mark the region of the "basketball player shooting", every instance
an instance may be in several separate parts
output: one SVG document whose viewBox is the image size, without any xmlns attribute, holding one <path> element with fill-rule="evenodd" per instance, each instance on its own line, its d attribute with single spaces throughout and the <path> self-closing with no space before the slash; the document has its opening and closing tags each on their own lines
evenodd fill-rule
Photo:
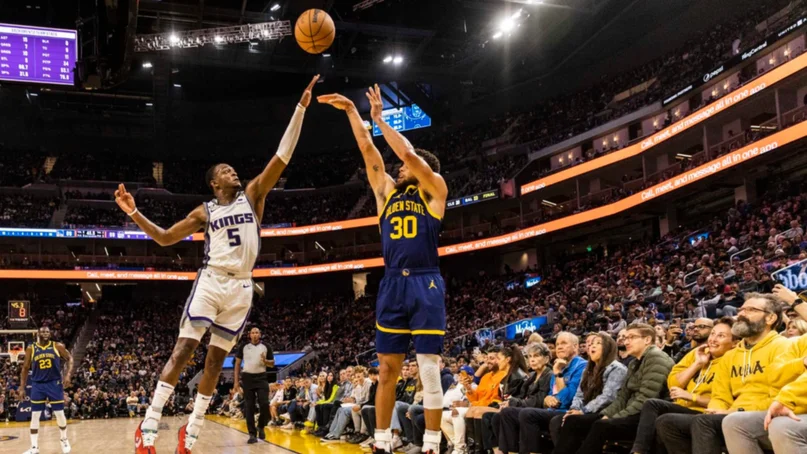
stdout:
<svg viewBox="0 0 807 454">
<path fill-rule="evenodd" d="M 56 418 L 60 433 L 60 443 L 64 454 L 71 453 L 71 447 L 67 435 L 67 421 L 64 411 L 64 387 L 71 387 L 70 380 L 73 370 L 73 357 L 62 343 L 52 341 L 49 328 L 45 326 L 39 329 L 37 342 L 27 347 L 21 372 L 19 389 L 20 395 L 20 402 L 24 400 L 28 375 L 31 370 L 31 421 L 30 428 L 31 448 L 24 454 L 39 454 L 38 441 L 38 433 L 40 418 L 48 401 Z M 66 361 L 64 377 L 61 372 L 61 360 Z"/>
<path fill-rule="evenodd" d="M 315 76 L 305 90 L 280 143 L 278 150 L 260 175 L 249 183 L 244 190 L 235 169 L 226 164 L 218 164 L 207 170 L 206 179 L 215 196 L 213 200 L 197 207 L 184 219 L 167 229 L 158 227 L 137 210 L 133 196 L 121 184 L 115 194 L 117 205 L 150 237 L 162 246 L 172 245 L 203 228 L 205 232 L 205 257 L 185 306 L 180 324 L 179 337 L 170 358 L 163 369 L 149 408 L 135 435 L 136 454 L 153 454 L 163 407 L 172 394 L 182 372 L 206 331 L 210 328 L 211 334 L 203 375 L 189 422 L 180 428 L 176 454 L 190 454 L 205 421 L 204 416 L 208 408 L 225 359 L 243 331 L 252 303 L 252 271 L 259 251 L 261 223 L 266 195 L 275 185 L 291 158 L 300 134 L 305 110 L 310 104 L 313 88 L 320 76 Z M 258 433 L 263 436 L 263 427 Z"/>
<path fill-rule="evenodd" d="M 378 293 L 376 312 L 376 345 L 379 361 L 379 380 L 376 398 L 376 425 L 374 450 L 378 453 L 393 453 L 392 433 L 390 428 L 395 401 L 395 387 L 406 355 L 413 339 L 423 387 L 426 429 L 422 452 L 438 453 L 441 439 L 442 392 L 438 360 L 442 351 L 445 332 L 445 286 L 439 271 L 438 239 L 448 191 L 444 179 L 439 175 L 440 163 L 437 157 L 428 151 L 414 148 L 408 140 L 382 119 L 383 104 L 380 90 L 377 84 L 366 93 L 371 106 L 371 116 L 382 132 L 385 139 L 402 163 L 396 180 L 386 173 L 383 160 L 352 101 L 339 94 L 318 96 L 318 101 L 346 112 L 364 160 L 370 184 L 375 195 L 380 224 L 385 271 Z"/>
</svg>

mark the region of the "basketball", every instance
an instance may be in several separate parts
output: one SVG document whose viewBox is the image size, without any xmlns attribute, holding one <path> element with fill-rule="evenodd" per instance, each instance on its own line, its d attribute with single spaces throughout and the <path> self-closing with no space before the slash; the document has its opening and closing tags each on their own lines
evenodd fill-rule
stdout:
<svg viewBox="0 0 807 454">
<path fill-rule="evenodd" d="M 329 48 L 333 43 L 335 36 L 335 26 L 331 17 L 324 11 L 317 9 L 309 9 L 303 13 L 298 19 L 295 26 L 295 38 L 299 46 L 305 51 L 311 54 L 320 54 Z"/>
</svg>

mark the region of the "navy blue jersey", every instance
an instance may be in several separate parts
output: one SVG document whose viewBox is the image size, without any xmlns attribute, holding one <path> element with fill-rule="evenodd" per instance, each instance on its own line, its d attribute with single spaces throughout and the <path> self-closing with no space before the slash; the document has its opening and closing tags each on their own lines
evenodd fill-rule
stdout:
<svg viewBox="0 0 807 454">
<path fill-rule="evenodd" d="M 44 382 L 57 381 L 61 380 L 61 370 L 60 357 L 53 341 L 50 341 L 45 347 L 41 346 L 36 343 L 33 346 L 33 355 L 31 363 L 31 380 L 34 382 Z"/>
<path fill-rule="evenodd" d="M 400 192 L 395 190 L 389 195 L 383 210 L 379 217 L 384 260 L 386 268 L 401 269 L 435 268 L 439 267 L 438 248 L 439 233 L 441 228 L 441 219 L 430 210 L 423 191 L 411 184 L 405 191 Z"/>
</svg>

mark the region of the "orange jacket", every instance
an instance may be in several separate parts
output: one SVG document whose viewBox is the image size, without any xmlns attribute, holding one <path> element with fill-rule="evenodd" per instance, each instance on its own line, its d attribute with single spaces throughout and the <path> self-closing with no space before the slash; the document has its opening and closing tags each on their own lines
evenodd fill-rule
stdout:
<svg viewBox="0 0 807 454">
<path fill-rule="evenodd" d="M 507 372 L 500 370 L 494 373 L 489 372 L 482 376 L 476 390 L 471 390 L 467 391 L 466 396 L 472 406 L 480 406 L 485 407 L 495 402 L 500 402 L 501 398 L 499 392 L 499 387 Z"/>
</svg>

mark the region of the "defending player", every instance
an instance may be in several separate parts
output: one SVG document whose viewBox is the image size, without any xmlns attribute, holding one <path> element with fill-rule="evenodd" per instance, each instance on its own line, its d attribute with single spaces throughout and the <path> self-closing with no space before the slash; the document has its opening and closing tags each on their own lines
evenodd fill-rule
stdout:
<svg viewBox="0 0 807 454">
<path fill-rule="evenodd" d="M 64 387 L 71 387 L 70 380 L 73 370 L 73 357 L 62 343 L 51 341 L 51 334 L 48 326 L 44 326 L 39 329 L 37 342 L 27 347 L 21 373 L 19 390 L 21 402 L 25 397 L 25 390 L 29 371 L 32 371 L 31 376 L 32 388 L 30 398 L 32 411 L 30 428 L 31 448 L 24 454 L 39 454 L 38 441 L 38 433 L 40 417 L 48 401 L 50 404 L 60 430 L 60 441 L 62 448 L 62 452 L 66 454 L 71 452 L 71 447 L 67 435 L 67 420 L 64 413 Z M 66 361 L 64 377 L 61 372 L 61 359 Z"/>
<path fill-rule="evenodd" d="M 423 385 L 426 428 L 422 452 L 438 453 L 441 437 L 442 392 L 438 360 L 442 350 L 445 331 L 445 287 L 439 271 L 438 239 L 448 191 L 444 179 L 439 175 L 440 165 L 438 158 L 428 151 L 413 148 L 409 141 L 383 120 L 381 91 L 377 85 L 366 93 L 371 105 L 371 116 L 379 126 L 388 144 L 403 163 L 396 180 L 387 174 L 382 158 L 353 103 L 342 95 L 335 94 L 320 96 L 317 100 L 346 112 L 363 156 L 370 184 L 376 197 L 385 265 L 385 275 L 380 285 L 376 310 L 376 344 L 379 360 L 379 382 L 376 397 L 375 453 L 393 453 L 392 436 L 390 427 L 395 400 L 395 386 L 406 354 L 413 338 Z"/>
<path fill-rule="evenodd" d="M 147 234 L 162 246 L 172 245 L 204 227 L 205 233 L 205 258 L 183 312 L 178 340 L 170 358 L 163 369 L 149 408 L 135 435 L 136 454 L 156 454 L 154 446 L 163 407 L 173 392 L 179 377 L 208 328 L 212 332 L 203 374 L 189 422 L 180 428 L 176 454 L 190 454 L 204 423 L 204 416 L 209 406 L 225 358 L 237 341 L 243 330 L 252 304 L 252 272 L 260 246 L 260 230 L 266 196 L 276 183 L 291 158 L 299 137 L 305 110 L 310 103 L 312 90 L 320 76 L 315 76 L 305 90 L 279 145 L 277 152 L 262 172 L 243 189 L 236 172 L 227 164 L 217 164 L 207 171 L 206 179 L 216 198 L 199 206 L 185 218 L 166 230 L 154 224 L 137 210 L 133 196 L 121 184 L 115 194 L 117 204 Z"/>
</svg>

